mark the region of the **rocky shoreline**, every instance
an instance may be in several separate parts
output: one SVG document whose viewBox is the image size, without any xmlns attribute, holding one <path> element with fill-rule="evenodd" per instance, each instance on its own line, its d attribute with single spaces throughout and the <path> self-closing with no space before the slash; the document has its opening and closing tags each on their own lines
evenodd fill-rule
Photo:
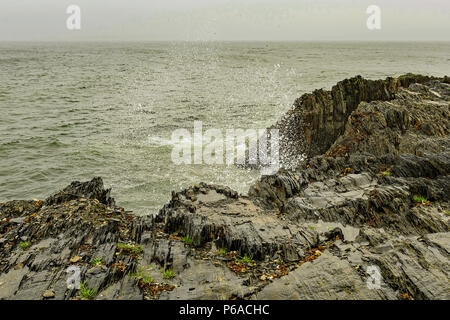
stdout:
<svg viewBox="0 0 450 320">
<path fill-rule="evenodd" d="M 280 151 L 286 168 L 271 176 L 264 176 L 250 188 L 248 195 L 241 195 L 227 187 L 201 183 L 185 190 L 172 193 L 172 199 L 154 216 L 136 216 L 117 206 L 99 177 L 87 182 L 75 182 L 46 200 L 13 201 L 0 204 L 0 299 L 297 299 L 450 299 L 450 235 L 448 225 L 450 213 L 450 142 L 448 135 L 450 124 L 450 79 L 407 74 L 401 77 L 375 81 L 357 77 L 340 82 L 329 91 L 317 90 L 298 99 L 293 108 L 274 127 L 280 129 L 282 142 Z M 82 288 L 68 287 L 68 279 L 79 276 Z M 373 270 L 380 273 L 380 282 L 367 282 L 374 277 Z M 308 156 L 304 162 L 296 161 L 304 155 Z"/>
</svg>

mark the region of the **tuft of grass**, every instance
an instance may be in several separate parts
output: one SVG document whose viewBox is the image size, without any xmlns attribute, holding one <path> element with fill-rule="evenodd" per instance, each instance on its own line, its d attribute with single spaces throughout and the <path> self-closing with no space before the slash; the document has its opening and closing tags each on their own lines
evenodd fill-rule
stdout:
<svg viewBox="0 0 450 320">
<path fill-rule="evenodd" d="M 142 253 L 143 249 L 141 245 L 135 245 L 120 243 L 120 241 L 117 245 L 117 248 L 120 250 L 126 251 L 133 254 L 138 255 Z"/>
<path fill-rule="evenodd" d="M 162 268 L 161 267 L 161 271 L 164 279 L 171 279 L 175 277 L 177 275 L 171 270 L 173 269 L 169 269 L 165 270 Z"/>
<path fill-rule="evenodd" d="M 427 198 L 426 198 L 422 196 L 414 196 L 413 198 L 414 202 L 418 203 L 419 204 L 425 204 L 427 202 Z"/>
<path fill-rule="evenodd" d="M 392 173 L 389 171 L 391 170 L 389 167 L 388 169 L 382 172 L 380 172 L 376 175 L 379 176 L 391 176 Z"/>
<path fill-rule="evenodd" d="M 25 250 L 31 246 L 31 243 L 27 241 L 23 241 L 25 242 L 21 242 L 19 245 L 20 249 Z"/>
<path fill-rule="evenodd" d="M 182 237 L 184 238 L 182 239 L 185 244 L 190 245 L 193 243 L 193 239 L 187 236 L 184 236 L 186 237 Z"/>
<path fill-rule="evenodd" d="M 83 299 L 90 300 L 94 298 L 97 294 L 97 290 L 92 288 L 88 288 L 85 283 L 86 282 L 81 282 L 79 292 L 81 298 Z"/>
<path fill-rule="evenodd" d="M 136 279 L 143 284 L 150 284 L 154 282 L 154 279 L 149 275 L 145 272 L 144 268 L 140 267 L 136 273 L 130 273 L 129 276 Z"/>
<path fill-rule="evenodd" d="M 222 256 L 225 256 L 228 252 L 226 248 L 221 248 L 219 249 L 218 250 L 218 254 Z"/>
<path fill-rule="evenodd" d="M 253 261 L 253 255 L 246 256 L 248 255 L 246 254 L 245 253 L 244 257 L 237 257 L 236 260 L 237 263 L 246 264 L 252 263 Z"/>
<path fill-rule="evenodd" d="M 91 265 L 94 266 L 103 265 L 104 263 L 102 258 L 95 258 L 91 260 Z"/>
</svg>

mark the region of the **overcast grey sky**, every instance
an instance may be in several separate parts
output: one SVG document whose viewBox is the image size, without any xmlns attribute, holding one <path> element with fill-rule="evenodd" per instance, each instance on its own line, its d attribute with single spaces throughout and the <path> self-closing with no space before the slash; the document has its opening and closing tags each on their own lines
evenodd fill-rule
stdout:
<svg viewBox="0 0 450 320">
<path fill-rule="evenodd" d="M 13 41 L 31 40 L 36 41 L 110 41 L 127 40 L 131 41 L 172 40 L 204 41 L 221 40 L 303 40 L 307 41 L 336 40 L 439 40 L 450 41 L 450 0 L 253 0 L 63 0 L 0 0 L 0 40 Z M 81 10 L 81 30 L 71 31 L 66 28 L 66 21 L 69 16 L 65 9 L 72 4 L 78 5 Z M 366 12 L 367 7 L 373 4 L 381 8 L 381 30 L 368 30 L 366 23 L 368 16 Z"/>
</svg>

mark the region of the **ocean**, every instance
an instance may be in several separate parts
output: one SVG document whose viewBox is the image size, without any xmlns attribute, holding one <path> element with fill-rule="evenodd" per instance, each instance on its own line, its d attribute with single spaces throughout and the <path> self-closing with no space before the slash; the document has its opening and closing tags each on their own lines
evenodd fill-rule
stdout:
<svg viewBox="0 0 450 320">
<path fill-rule="evenodd" d="M 302 94 L 320 88 L 329 88 L 340 80 L 357 75 L 372 79 L 396 76 L 410 72 L 438 76 L 450 75 L 450 42 L 370 43 L 348 42 L 240 42 L 56 43 L 0 43 L 0 201 L 37 198 L 44 199 L 75 180 L 84 181 L 100 175 L 118 204 L 140 215 L 156 213 L 161 206 L 169 200 L 172 190 L 178 190 L 202 182 L 227 185 L 243 194 L 259 176 L 259 171 L 224 165 L 177 165 L 173 163 L 171 137 L 175 130 L 183 128 L 192 131 L 195 121 L 201 121 L 204 129 L 263 129 L 275 123 Z"/>
</svg>

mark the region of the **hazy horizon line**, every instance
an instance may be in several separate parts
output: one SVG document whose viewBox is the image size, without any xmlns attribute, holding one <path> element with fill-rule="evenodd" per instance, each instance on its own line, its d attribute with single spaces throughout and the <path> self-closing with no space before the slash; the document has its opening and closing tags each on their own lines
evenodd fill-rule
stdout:
<svg viewBox="0 0 450 320">
<path fill-rule="evenodd" d="M 338 40 L 331 40 L 327 39 L 321 40 L 272 40 L 271 39 L 265 40 L 258 39 L 258 40 L 185 40 L 176 39 L 172 40 L 87 40 L 37 40 L 4 40 L 0 39 L 0 43 L 112 43 L 110 42 L 119 43 L 134 43 L 138 42 L 140 43 L 144 42 L 161 43 L 173 42 L 192 43 L 221 43 L 226 42 L 235 43 L 258 42 L 273 42 L 284 43 L 288 42 L 297 43 L 307 43 L 330 42 L 342 42 L 340 43 L 349 42 L 372 43 L 384 43 L 388 42 L 393 43 L 418 43 L 441 42 L 450 43 L 450 40 L 435 39 L 417 40 L 403 40 L 393 39 L 379 40 L 375 39 L 371 40 L 354 39 Z"/>
</svg>

